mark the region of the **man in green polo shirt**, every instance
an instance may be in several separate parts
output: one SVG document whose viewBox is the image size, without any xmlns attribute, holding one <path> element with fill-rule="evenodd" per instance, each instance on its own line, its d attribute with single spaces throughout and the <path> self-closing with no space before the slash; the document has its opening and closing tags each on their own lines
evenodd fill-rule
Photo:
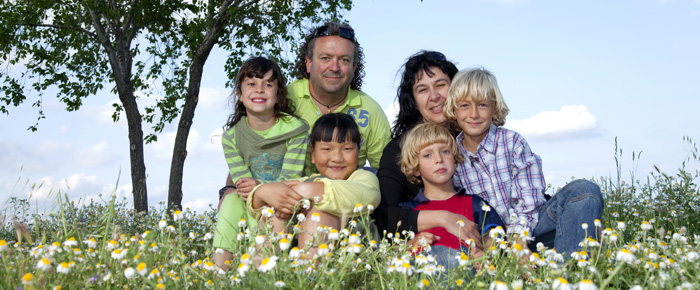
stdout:
<svg viewBox="0 0 700 290">
<path fill-rule="evenodd" d="M 295 107 L 295 114 L 307 122 L 310 129 L 321 115 L 331 112 L 339 112 L 346 113 L 352 116 L 358 124 L 363 141 L 359 154 L 358 164 L 363 165 L 368 161 L 371 167 L 378 168 L 382 153 L 384 148 L 391 138 L 389 122 L 380 105 L 372 98 L 360 90 L 364 74 L 363 53 L 355 37 L 354 31 L 349 25 L 331 22 L 313 29 L 306 39 L 300 50 L 295 68 L 298 80 L 287 86 L 288 96 Z M 226 194 L 233 191 L 231 179 L 227 177 L 227 186 L 220 191 L 220 199 Z M 307 175 L 317 172 L 307 155 L 306 170 Z M 281 214 L 288 215 L 292 213 L 290 208 L 275 208 Z M 238 191 L 238 194 L 246 198 L 249 192 Z"/>
<path fill-rule="evenodd" d="M 288 96 L 295 107 L 295 114 L 306 121 L 311 127 L 321 115 L 331 112 L 341 112 L 351 115 L 359 126 L 361 135 L 364 141 L 359 153 L 359 164 L 363 165 L 368 160 L 371 167 L 378 168 L 382 153 L 385 146 L 390 140 L 390 125 L 383 110 L 375 100 L 360 90 L 364 74 L 363 53 L 351 27 L 347 24 L 328 23 L 315 29 L 306 38 L 305 42 L 300 51 L 295 68 L 298 80 L 288 86 Z M 316 172 L 308 157 L 306 171 L 307 175 Z"/>
</svg>

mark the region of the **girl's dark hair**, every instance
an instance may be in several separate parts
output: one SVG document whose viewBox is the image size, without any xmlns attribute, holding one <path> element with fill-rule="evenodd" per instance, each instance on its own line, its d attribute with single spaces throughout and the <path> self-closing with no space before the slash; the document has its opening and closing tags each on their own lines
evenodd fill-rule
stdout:
<svg viewBox="0 0 700 290">
<path fill-rule="evenodd" d="M 358 149 L 361 147 L 362 140 L 359 128 L 352 116 L 344 113 L 331 113 L 322 116 L 314 123 L 309 137 L 310 147 L 314 146 L 316 142 L 335 142 L 342 143 L 346 142 L 346 138 L 349 137 L 351 142 L 356 144 Z"/>
<path fill-rule="evenodd" d="M 392 138 L 398 138 L 418 123 L 422 122 L 423 118 L 417 107 L 413 93 L 413 87 L 420 73 L 423 72 L 430 77 L 436 74 L 429 69 L 434 67 L 439 69 L 448 76 L 451 80 L 458 71 L 456 65 L 445 58 L 444 54 L 434 51 L 427 51 L 423 50 L 409 57 L 404 65 L 401 82 L 397 91 L 397 98 L 399 105 L 399 111 L 392 129 Z"/>
<path fill-rule="evenodd" d="M 300 47 L 295 66 L 296 77 L 299 79 L 308 79 L 309 77 L 306 66 L 306 59 L 312 59 L 313 51 L 316 39 L 318 36 L 319 30 L 326 29 L 324 35 L 335 35 L 340 36 L 354 43 L 355 47 L 353 65 L 355 65 L 354 76 L 350 84 L 351 89 L 356 90 L 360 90 L 362 85 L 362 80 L 365 74 L 364 69 L 364 52 L 354 36 L 354 31 L 350 25 L 345 23 L 332 22 L 328 22 L 323 25 L 315 28 L 309 32 L 305 38 L 304 42 Z M 341 28 L 352 31 L 352 40 L 341 35 Z"/>
<path fill-rule="evenodd" d="M 224 129 L 224 131 L 234 126 L 242 117 L 247 115 L 246 109 L 240 98 L 242 92 L 241 87 L 242 83 L 245 78 L 263 78 L 268 71 L 272 71 L 271 81 L 276 81 L 278 88 L 276 98 L 277 100 L 274 106 L 274 113 L 276 118 L 282 117 L 284 113 L 294 116 L 294 107 L 287 97 L 286 79 L 282 73 L 280 68 L 275 62 L 264 57 L 252 57 L 245 62 L 241 67 L 235 80 L 234 87 L 234 92 L 230 95 L 234 106 L 234 112 L 229 117 Z"/>
</svg>

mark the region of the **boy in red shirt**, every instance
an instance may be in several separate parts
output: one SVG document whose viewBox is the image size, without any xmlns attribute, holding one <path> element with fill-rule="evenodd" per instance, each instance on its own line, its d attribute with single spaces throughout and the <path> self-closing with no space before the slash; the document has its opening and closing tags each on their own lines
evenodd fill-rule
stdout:
<svg viewBox="0 0 700 290">
<path fill-rule="evenodd" d="M 416 126 L 406 134 L 402 141 L 401 161 L 400 166 L 402 171 L 412 183 L 423 186 L 412 202 L 400 204 L 400 206 L 407 206 L 417 210 L 443 210 L 462 215 L 468 220 L 477 224 L 478 229 L 482 236 L 484 248 L 489 248 L 492 239 L 487 232 L 500 226 L 502 232 L 505 226 L 498 214 L 490 210 L 488 203 L 476 195 L 467 195 L 465 189 L 455 189 L 452 184 L 452 179 L 456 166 L 456 162 L 462 162 L 455 139 L 446 128 L 436 124 L 423 123 Z M 424 242 L 431 245 L 431 253 L 435 255 L 438 263 L 448 269 L 456 267 L 458 263 L 457 257 L 463 252 L 472 257 L 478 257 L 483 255 L 483 249 L 474 246 L 470 247 L 467 241 L 459 241 L 457 237 L 451 234 L 443 227 L 436 227 L 420 232 L 414 237 L 414 241 L 424 240 Z"/>
</svg>

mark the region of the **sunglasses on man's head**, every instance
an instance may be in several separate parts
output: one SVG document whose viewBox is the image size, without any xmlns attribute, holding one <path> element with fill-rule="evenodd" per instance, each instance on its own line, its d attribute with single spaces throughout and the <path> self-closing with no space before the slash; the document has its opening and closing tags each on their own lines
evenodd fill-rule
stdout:
<svg viewBox="0 0 700 290">
<path fill-rule="evenodd" d="M 338 33 L 337 35 L 343 38 L 349 40 L 353 42 L 356 42 L 354 32 L 352 29 L 344 27 L 339 27 Z M 331 33 L 331 28 L 327 25 L 320 27 L 314 32 L 313 38 L 321 36 L 327 36 L 336 35 Z"/>
</svg>

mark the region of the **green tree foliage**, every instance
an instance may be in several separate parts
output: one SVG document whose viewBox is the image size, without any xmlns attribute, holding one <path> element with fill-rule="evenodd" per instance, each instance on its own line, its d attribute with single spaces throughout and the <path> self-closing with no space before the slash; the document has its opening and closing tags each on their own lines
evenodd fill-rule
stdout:
<svg viewBox="0 0 700 290">
<path fill-rule="evenodd" d="M 120 103 L 114 105 L 113 121 L 117 121 L 123 113 L 126 117 L 129 134 L 131 170 L 135 210 L 147 211 L 146 173 L 143 154 L 143 142 L 154 142 L 165 125 L 180 117 L 176 137 L 171 168 L 168 204 L 181 208 L 182 192 L 182 175 L 186 154 L 186 142 L 197 105 L 204 63 L 216 45 L 230 54 L 225 67 L 230 80 L 248 55 L 265 55 L 276 57 L 284 68 L 290 68 L 295 52 L 288 58 L 287 53 L 294 50 L 295 44 L 311 26 L 328 19 L 338 20 L 343 12 L 351 8 L 351 0 L 208 0 L 155 1 L 123 0 L 59 1 L 37 0 L 0 0 L 0 113 L 9 114 L 9 107 L 19 105 L 30 99 L 38 111 L 37 123 L 28 128 L 36 132 L 39 121 L 45 117 L 41 108 L 43 92 L 49 88 L 57 88 L 56 97 L 64 103 L 68 111 L 79 110 L 84 98 L 95 94 L 107 84 L 113 85 L 111 90 L 119 96 Z M 138 96 L 156 98 L 155 104 L 146 106 L 142 112 L 137 105 Z M 143 137 L 143 120 L 152 125 L 153 133 Z"/>
</svg>

